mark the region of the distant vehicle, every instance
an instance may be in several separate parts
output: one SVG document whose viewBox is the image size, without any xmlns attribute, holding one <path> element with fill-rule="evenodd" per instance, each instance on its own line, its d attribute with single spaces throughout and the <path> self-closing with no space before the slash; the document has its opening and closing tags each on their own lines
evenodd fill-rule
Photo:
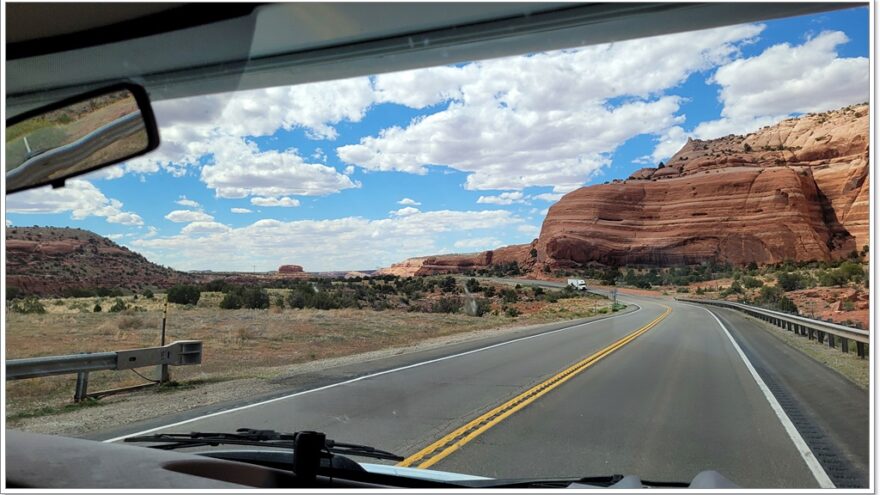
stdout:
<svg viewBox="0 0 880 495">
<path fill-rule="evenodd" d="M 583 279 L 568 279 L 567 284 L 577 290 L 582 291 L 587 291 L 587 285 Z"/>
</svg>

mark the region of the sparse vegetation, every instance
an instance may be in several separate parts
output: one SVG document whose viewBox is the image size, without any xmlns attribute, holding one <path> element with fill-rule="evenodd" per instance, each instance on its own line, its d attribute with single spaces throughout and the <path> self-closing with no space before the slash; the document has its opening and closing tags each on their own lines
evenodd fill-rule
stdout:
<svg viewBox="0 0 880 495">
<path fill-rule="evenodd" d="M 16 313 L 27 314 L 42 314 L 46 313 L 46 310 L 42 303 L 35 297 L 25 297 L 27 298 L 14 300 L 9 306 L 9 310 Z"/>
<path fill-rule="evenodd" d="M 200 299 L 201 291 L 197 286 L 187 285 L 176 285 L 167 291 L 167 299 L 169 303 L 196 305 Z"/>
</svg>

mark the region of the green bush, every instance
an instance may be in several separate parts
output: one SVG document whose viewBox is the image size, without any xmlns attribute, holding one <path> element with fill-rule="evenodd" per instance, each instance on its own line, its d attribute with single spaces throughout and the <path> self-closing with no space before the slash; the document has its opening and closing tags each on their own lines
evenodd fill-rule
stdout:
<svg viewBox="0 0 880 495">
<path fill-rule="evenodd" d="M 196 305 L 200 298 L 200 291 L 198 287 L 189 285 L 176 285 L 167 291 L 167 299 L 169 303 Z"/>
<path fill-rule="evenodd" d="M 475 278 L 471 278 L 469 279 L 468 279 L 465 285 L 468 291 L 472 293 L 474 292 L 478 292 L 482 290 L 482 288 L 479 283 Z"/>
<path fill-rule="evenodd" d="M 6 300 L 9 301 L 21 298 L 25 295 L 22 290 L 16 287 L 11 287 L 7 286 L 6 291 Z"/>
<path fill-rule="evenodd" d="M 432 313 L 457 313 L 461 307 L 461 303 L 458 297 L 442 297 L 432 305 L 431 310 Z"/>
<path fill-rule="evenodd" d="M 802 275 L 798 273 L 786 272 L 777 274 L 777 278 L 778 286 L 782 288 L 782 290 L 788 292 L 806 288 L 806 284 Z"/>
<path fill-rule="evenodd" d="M 502 299 L 504 303 L 513 303 L 517 302 L 518 298 L 517 292 L 514 289 L 506 288 L 499 291 L 499 295 Z"/>
<path fill-rule="evenodd" d="M 149 289 L 145 289 L 142 293 L 143 297 L 144 297 L 147 299 L 154 299 L 154 295 L 153 291 Z"/>
<path fill-rule="evenodd" d="M 46 313 L 45 307 L 42 304 L 37 298 L 32 296 L 33 297 L 27 297 L 23 299 L 17 299 L 13 301 L 9 307 L 9 310 L 13 312 L 25 314 L 42 314 Z"/>
<path fill-rule="evenodd" d="M 761 287 L 765 284 L 761 280 L 751 276 L 746 276 L 742 278 L 742 283 L 745 288 L 752 289 Z"/>
<path fill-rule="evenodd" d="M 128 308 L 127 304 L 121 299 L 120 298 L 116 298 L 114 304 L 110 307 L 108 311 L 113 313 L 118 312 L 124 311 Z"/>
<path fill-rule="evenodd" d="M 511 306 L 505 310 L 505 314 L 509 317 L 517 317 L 521 314 L 519 310 L 515 307 Z"/>
<path fill-rule="evenodd" d="M 267 309 L 270 303 L 269 296 L 266 290 L 258 287 L 232 287 L 225 295 L 219 306 L 223 309 L 238 309 L 242 308 L 253 309 Z"/>
<path fill-rule="evenodd" d="M 225 294 L 219 305 L 220 309 L 241 309 L 243 306 L 243 302 L 242 298 L 240 294 L 236 292 L 230 292 Z"/>
<path fill-rule="evenodd" d="M 98 303 L 97 302 L 93 308 L 93 312 L 97 313 L 102 311 L 102 308 L 100 304 Z"/>
</svg>

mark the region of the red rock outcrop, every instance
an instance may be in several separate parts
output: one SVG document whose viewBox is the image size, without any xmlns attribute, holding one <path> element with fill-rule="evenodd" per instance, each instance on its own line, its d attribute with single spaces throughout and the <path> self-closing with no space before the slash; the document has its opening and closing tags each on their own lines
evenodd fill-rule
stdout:
<svg viewBox="0 0 880 495">
<path fill-rule="evenodd" d="M 602 185 L 580 189 L 568 194 L 550 209 L 537 243 L 538 262 L 555 268 L 574 266 L 591 262 L 620 266 L 639 264 L 662 265 L 695 263 L 710 260 L 720 260 L 737 264 L 778 262 L 787 259 L 810 259 L 825 260 L 848 253 L 855 248 L 854 239 L 837 223 L 827 219 L 820 200 L 820 194 L 809 167 L 733 167 L 700 172 L 661 181 L 629 181 L 624 184 Z"/>
<path fill-rule="evenodd" d="M 461 273 L 473 270 L 487 269 L 494 265 L 515 262 L 523 266 L 529 263 L 531 244 L 522 244 L 503 247 L 498 249 L 468 254 L 458 254 L 411 258 L 379 270 L 375 273 L 381 275 L 414 276 Z"/>
<path fill-rule="evenodd" d="M 278 268 L 278 272 L 281 274 L 295 274 L 304 272 L 303 267 L 298 265 L 283 265 Z"/>
<path fill-rule="evenodd" d="M 550 208 L 538 240 L 529 245 L 512 246 L 474 255 L 451 255 L 415 258 L 385 269 L 390 273 L 409 275 L 449 273 L 514 261 L 537 276 L 546 268 L 570 267 L 591 262 L 616 265 L 663 265 L 711 260 L 741 264 L 764 264 L 792 260 L 826 260 L 845 256 L 869 243 L 869 195 L 868 104 L 864 104 L 788 119 L 744 136 L 732 135 L 712 140 L 689 140 L 663 167 L 638 169 L 626 180 L 581 188 L 570 193 Z"/>
<path fill-rule="evenodd" d="M 195 276 L 151 263 L 143 256 L 94 233 L 79 229 L 40 227 L 8 227 L 6 233 L 6 285 L 26 293 L 43 296 L 59 296 L 71 289 L 94 289 L 99 288 L 137 290 L 148 288 L 166 288 L 179 283 L 191 283 L 197 281 Z"/>
<path fill-rule="evenodd" d="M 557 268 L 592 262 L 617 265 L 690 263 L 712 259 L 737 264 L 779 262 L 785 260 L 826 260 L 844 256 L 868 243 L 868 105 L 857 105 L 834 111 L 789 119 L 745 136 L 732 135 L 709 141 L 691 140 L 660 169 L 640 169 L 623 182 L 581 188 L 565 196 L 549 210 L 537 244 L 538 264 Z"/>
</svg>

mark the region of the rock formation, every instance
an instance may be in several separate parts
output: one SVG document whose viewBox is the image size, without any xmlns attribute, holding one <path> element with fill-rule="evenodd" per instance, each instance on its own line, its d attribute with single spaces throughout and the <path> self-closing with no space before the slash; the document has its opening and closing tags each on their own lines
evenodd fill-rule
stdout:
<svg viewBox="0 0 880 495">
<path fill-rule="evenodd" d="M 100 288 L 136 290 L 147 288 L 166 288 L 179 283 L 190 283 L 196 280 L 195 276 L 151 263 L 143 256 L 94 233 L 80 229 L 39 227 L 8 227 L 6 233 L 6 284 L 28 294 L 44 296 L 60 296 L 70 289 L 93 289 Z"/>
<path fill-rule="evenodd" d="M 458 272 L 513 261 L 539 275 L 545 267 L 555 269 L 590 263 L 617 265 L 664 265 L 712 260 L 737 264 L 768 264 L 787 260 L 827 260 L 845 256 L 869 243 L 869 195 L 868 104 L 862 104 L 822 113 L 788 119 L 744 136 L 732 135 L 712 140 L 689 140 L 665 165 L 637 170 L 627 180 L 580 188 L 566 195 L 548 210 L 539 238 L 530 245 L 517 245 L 473 255 L 446 255 L 410 259 L 386 269 L 389 273 L 412 275 Z"/>
<path fill-rule="evenodd" d="M 298 265 L 283 265 L 278 268 L 278 272 L 281 274 L 296 274 L 304 272 L 303 267 Z"/>
</svg>

